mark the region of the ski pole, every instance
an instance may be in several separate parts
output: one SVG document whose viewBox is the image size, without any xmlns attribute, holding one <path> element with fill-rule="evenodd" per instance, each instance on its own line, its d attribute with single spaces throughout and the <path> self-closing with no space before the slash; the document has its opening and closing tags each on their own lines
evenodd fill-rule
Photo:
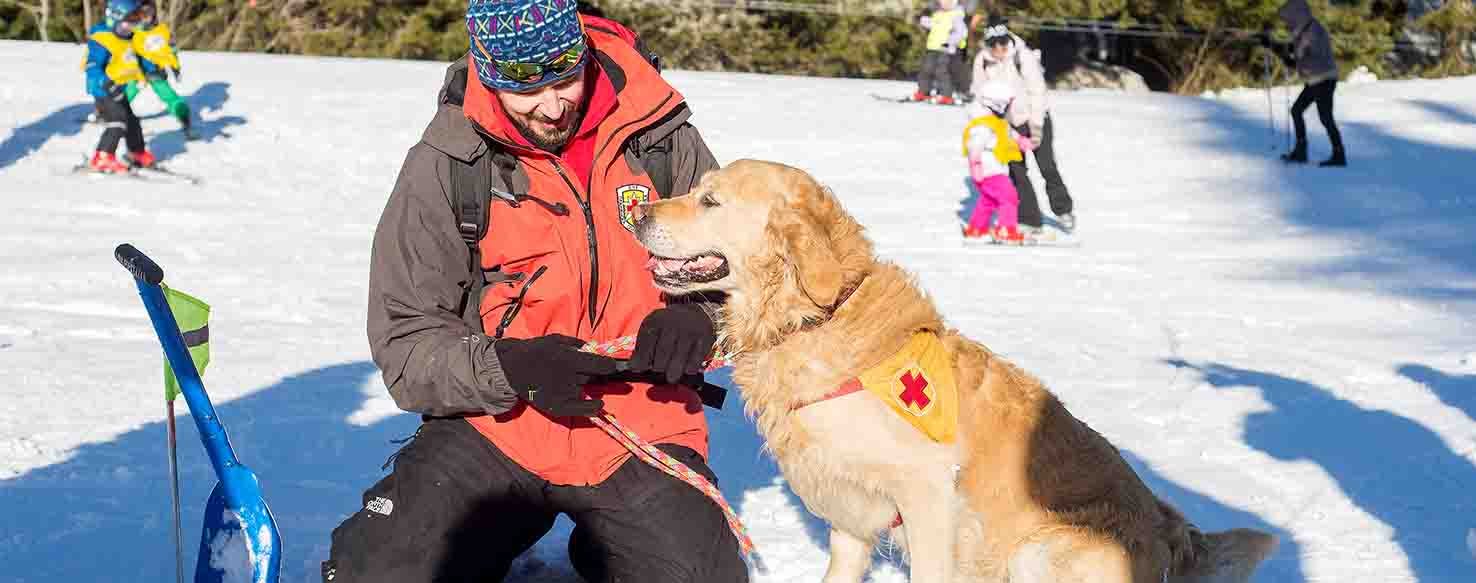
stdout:
<svg viewBox="0 0 1476 583">
<path fill-rule="evenodd" d="M 1283 112 L 1286 121 L 1283 127 L 1285 130 L 1285 145 L 1289 151 L 1293 146 L 1293 137 L 1291 113 L 1292 100 L 1291 95 L 1291 73 L 1285 70 L 1283 85 L 1284 108 Z"/>
<path fill-rule="evenodd" d="M 177 439 L 175 413 L 172 400 L 166 400 L 167 425 L 168 456 L 171 481 L 171 497 L 174 525 L 173 536 L 176 558 L 176 583 L 184 583 L 184 551 L 182 545 L 181 511 L 177 454 Z"/>
<path fill-rule="evenodd" d="M 1272 73 L 1270 56 L 1270 52 L 1263 52 L 1263 77 L 1265 84 L 1265 90 L 1267 102 L 1268 122 L 1268 137 L 1269 147 L 1272 151 L 1276 149 L 1278 140 L 1276 134 L 1276 129 L 1274 119 L 1274 107 L 1272 91 Z"/>
</svg>

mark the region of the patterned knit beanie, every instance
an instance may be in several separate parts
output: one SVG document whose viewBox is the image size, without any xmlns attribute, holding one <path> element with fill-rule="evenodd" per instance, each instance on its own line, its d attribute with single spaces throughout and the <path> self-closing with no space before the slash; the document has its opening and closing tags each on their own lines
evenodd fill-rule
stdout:
<svg viewBox="0 0 1476 583">
<path fill-rule="evenodd" d="M 501 76 L 493 62 L 545 63 L 573 47 L 586 48 L 586 40 L 578 14 L 576 0 L 469 0 L 466 17 L 471 53 L 480 81 L 489 89 L 521 92 L 530 91 L 574 75 L 583 70 L 583 63 L 559 75 L 546 75 L 533 83 L 523 83 Z"/>
</svg>

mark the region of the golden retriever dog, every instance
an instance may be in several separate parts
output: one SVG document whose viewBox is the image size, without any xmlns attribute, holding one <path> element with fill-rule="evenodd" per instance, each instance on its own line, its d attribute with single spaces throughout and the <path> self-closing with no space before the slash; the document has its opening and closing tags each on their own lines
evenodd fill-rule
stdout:
<svg viewBox="0 0 1476 583">
<path fill-rule="evenodd" d="M 728 294 L 719 329 L 721 346 L 734 352 L 734 378 L 761 433 L 791 487 L 809 510 L 831 524 L 827 583 L 861 582 L 880 534 L 887 532 L 905 549 L 913 583 L 984 582 L 1245 582 L 1278 542 L 1272 534 L 1246 529 L 1204 534 L 1147 488 L 1110 442 L 1075 417 L 1038 380 L 984 346 L 947 327 L 934 304 L 901 267 L 876 259 L 861 226 L 844 211 L 834 195 L 804 171 L 774 163 L 745 160 L 706 175 L 690 195 L 636 208 L 637 236 L 654 256 L 648 266 L 661 290 L 674 295 L 715 291 Z M 835 389 L 896 352 L 917 332 L 934 332 L 942 342 L 957 386 L 957 430 L 950 443 L 933 442 L 867 390 L 834 397 Z"/>
</svg>

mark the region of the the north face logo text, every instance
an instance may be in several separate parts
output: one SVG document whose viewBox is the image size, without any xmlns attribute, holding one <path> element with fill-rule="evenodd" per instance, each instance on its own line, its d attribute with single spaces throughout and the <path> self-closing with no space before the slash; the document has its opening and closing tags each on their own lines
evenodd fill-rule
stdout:
<svg viewBox="0 0 1476 583">
<path fill-rule="evenodd" d="M 365 505 L 366 510 L 387 516 L 391 515 L 394 508 L 394 504 L 392 500 L 382 497 L 377 497 Z"/>
</svg>

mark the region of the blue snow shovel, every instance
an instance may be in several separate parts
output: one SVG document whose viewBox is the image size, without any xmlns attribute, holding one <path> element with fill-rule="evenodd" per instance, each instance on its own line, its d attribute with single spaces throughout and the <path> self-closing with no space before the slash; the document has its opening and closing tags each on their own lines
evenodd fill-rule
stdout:
<svg viewBox="0 0 1476 583">
<path fill-rule="evenodd" d="M 115 249 L 115 258 L 132 274 L 167 359 L 176 376 L 218 480 L 206 505 L 194 583 L 220 583 L 228 578 L 232 581 L 248 580 L 254 583 L 277 583 L 281 559 L 281 542 L 278 528 L 262 496 L 258 477 L 236 458 L 224 428 L 217 416 L 188 350 L 162 288 L 163 272 L 157 264 L 131 245 L 124 243 Z"/>
</svg>

